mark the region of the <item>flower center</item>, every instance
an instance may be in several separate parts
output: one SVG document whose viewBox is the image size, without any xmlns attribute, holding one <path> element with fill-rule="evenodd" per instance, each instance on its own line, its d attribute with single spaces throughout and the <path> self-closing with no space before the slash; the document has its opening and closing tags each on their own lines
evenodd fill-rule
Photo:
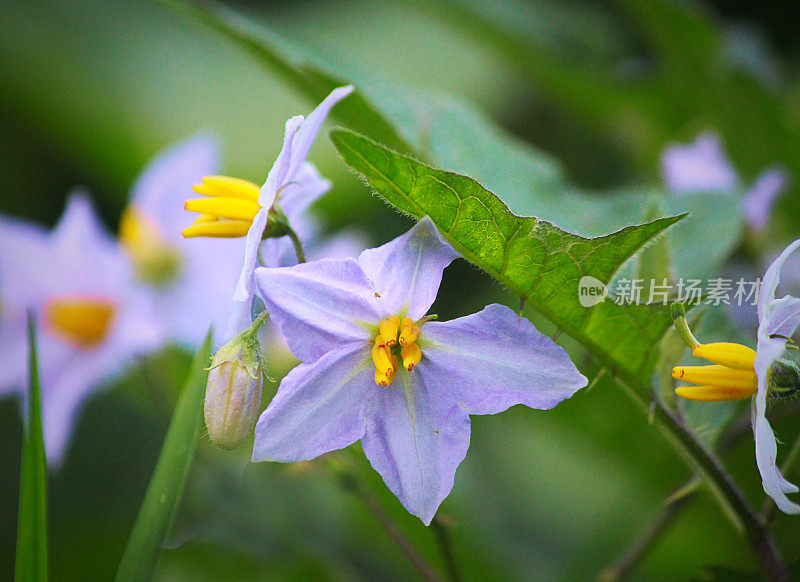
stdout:
<svg viewBox="0 0 800 582">
<path fill-rule="evenodd" d="M 136 274 L 140 280 L 157 287 L 167 286 L 176 279 L 181 269 L 181 255 L 178 249 L 171 245 L 161 236 L 156 228 L 145 215 L 130 205 L 124 212 L 121 218 L 119 235 L 122 246 L 135 268 Z"/>
<path fill-rule="evenodd" d="M 721 343 L 699 344 L 692 349 L 693 355 L 714 362 L 715 365 L 701 366 L 678 366 L 673 368 L 672 374 L 673 378 L 696 384 L 698 386 L 681 386 L 674 391 L 677 395 L 687 399 L 710 402 L 717 401 L 746 399 L 756 393 L 758 381 L 754 368 L 754 364 L 756 352 L 750 348 L 739 344 L 720 342 Z"/>
<path fill-rule="evenodd" d="M 44 311 L 45 320 L 51 330 L 59 337 L 84 349 L 91 349 L 102 343 L 109 331 L 116 311 L 116 306 L 109 299 L 78 296 L 65 296 L 51 299 L 46 305 Z"/>
<path fill-rule="evenodd" d="M 260 189 L 257 185 L 245 180 L 224 176 L 204 176 L 201 183 L 192 187 L 194 191 L 207 197 L 189 200 L 184 204 L 187 211 L 200 213 L 191 226 L 182 231 L 183 237 L 202 237 L 233 238 L 245 236 L 260 208 L 258 201 Z"/>
<path fill-rule="evenodd" d="M 408 317 L 402 319 L 398 316 L 392 316 L 379 322 L 379 332 L 375 340 L 371 353 L 375 368 L 375 383 L 382 386 L 390 386 L 399 368 L 400 360 L 406 370 L 410 371 L 421 361 L 422 353 L 417 341 L 420 334 L 420 328 Z"/>
</svg>

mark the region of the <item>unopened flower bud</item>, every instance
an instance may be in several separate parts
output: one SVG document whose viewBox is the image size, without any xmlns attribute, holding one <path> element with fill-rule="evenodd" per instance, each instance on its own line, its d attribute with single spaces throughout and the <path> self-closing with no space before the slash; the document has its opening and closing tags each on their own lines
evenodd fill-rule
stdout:
<svg viewBox="0 0 800 582">
<path fill-rule="evenodd" d="M 263 381 L 257 330 L 264 318 L 260 318 L 244 332 L 236 336 L 219 350 L 213 358 L 208 379 L 204 408 L 205 420 L 209 437 L 212 442 L 225 449 L 234 449 L 252 433 L 259 411 Z"/>
</svg>

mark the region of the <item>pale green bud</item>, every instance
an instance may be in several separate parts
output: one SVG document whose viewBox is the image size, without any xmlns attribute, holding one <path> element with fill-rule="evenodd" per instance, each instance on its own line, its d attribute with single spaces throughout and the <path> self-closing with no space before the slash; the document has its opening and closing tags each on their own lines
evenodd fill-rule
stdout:
<svg viewBox="0 0 800 582">
<path fill-rule="evenodd" d="M 257 337 L 257 330 L 266 315 L 262 314 L 248 330 L 236 336 L 219 350 L 213 358 L 208 378 L 204 409 L 205 420 L 209 437 L 212 442 L 225 449 L 233 449 L 239 445 L 251 434 L 259 412 L 263 381 L 259 344 Z"/>
</svg>

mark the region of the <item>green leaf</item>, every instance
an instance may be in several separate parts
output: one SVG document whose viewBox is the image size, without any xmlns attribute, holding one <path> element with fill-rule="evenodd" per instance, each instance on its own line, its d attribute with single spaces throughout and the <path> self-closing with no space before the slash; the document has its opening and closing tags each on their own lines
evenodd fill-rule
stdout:
<svg viewBox="0 0 800 582">
<path fill-rule="evenodd" d="M 151 580 L 161 548 L 166 539 L 179 504 L 195 451 L 201 421 L 205 389 L 208 374 L 206 367 L 210 361 L 212 336 L 210 331 L 193 358 L 188 376 L 178 401 L 154 472 L 146 492 L 144 500 L 117 572 L 116 582 L 141 581 Z"/>
<path fill-rule="evenodd" d="M 15 568 L 15 581 L 35 582 L 47 580 L 48 565 L 47 550 L 47 466 L 42 427 L 40 386 L 38 370 L 35 327 L 32 313 L 28 317 L 29 359 L 29 391 L 27 397 L 27 417 L 24 426 L 24 436 L 21 461 L 21 475 Z"/>
<path fill-rule="evenodd" d="M 162 2 L 182 14 L 207 26 L 217 33 L 227 38 L 249 53 L 264 66 L 316 105 L 334 89 L 349 83 L 345 80 L 330 73 L 321 67 L 299 58 L 291 52 L 277 36 L 270 34 L 266 28 L 256 26 L 252 21 L 221 5 L 209 2 L 201 4 L 182 0 L 162 0 Z M 332 117 L 340 123 L 366 134 L 401 151 L 410 151 L 409 147 L 385 118 L 357 89 L 333 110 Z"/>
<path fill-rule="evenodd" d="M 590 239 L 571 234 L 536 218 L 515 216 L 496 196 L 468 177 L 432 168 L 349 131 L 337 130 L 330 136 L 345 161 L 365 178 L 377 192 L 398 209 L 415 217 L 430 216 L 447 240 L 468 260 L 486 271 L 524 299 L 564 331 L 579 341 L 608 366 L 635 375 L 650 374 L 657 354 L 654 347 L 671 322 L 668 307 L 661 305 L 620 306 L 608 300 L 586 309 L 579 303 L 579 284 L 582 277 L 590 276 L 607 285 L 620 266 L 644 245 L 681 217 L 664 218 L 643 225 L 629 227 L 607 236 Z"/>
</svg>

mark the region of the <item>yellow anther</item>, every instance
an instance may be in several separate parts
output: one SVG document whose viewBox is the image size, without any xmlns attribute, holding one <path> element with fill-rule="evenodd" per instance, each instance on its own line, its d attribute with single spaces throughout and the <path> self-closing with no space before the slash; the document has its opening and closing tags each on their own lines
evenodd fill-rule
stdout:
<svg viewBox="0 0 800 582">
<path fill-rule="evenodd" d="M 391 385 L 396 375 L 397 367 L 394 367 L 384 373 L 376 369 L 375 374 L 375 383 L 381 386 L 387 387 L 387 386 Z M 395 365 L 397 364 L 397 356 L 392 356 L 392 360 Z"/>
<path fill-rule="evenodd" d="M 414 343 L 417 339 L 420 333 L 420 330 L 409 317 L 405 317 L 400 324 L 400 331 L 399 342 L 401 346 L 403 346 Z"/>
<path fill-rule="evenodd" d="M 243 220 L 251 222 L 259 210 L 258 204 L 252 201 L 229 197 L 221 197 L 217 198 L 195 199 L 185 201 L 185 209 L 189 211 L 231 220 Z"/>
<path fill-rule="evenodd" d="M 710 365 L 708 366 L 678 366 L 673 368 L 672 374 L 673 378 L 697 384 L 738 389 L 750 390 L 750 394 L 755 393 L 757 386 L 757 376 L 753 370 L 739 370 L 720 365 Z"/>
<path fill-rule="evenodd" d="M 193 225 L 183 229 L 182 234 L 185 238 L 198 237 L 230 238 L 246 236 L 252 223 L 251 222 L 238 220 L 234 221 L 220 221 L 197 223 L 196 221 Z"/>
<path fill-rule="evenodd" d="M 382 339 L 380 344 L 377 340 L 372 349 L 371 355 L 377 371 L 383 374 L 387 374 L 393 367 L 392 362 L 391 355 L 386 346 L 382 343 Z"/>
<path fill-rule="evenodd" d="M 694 356 L 703 358 L 717 364 L 740 370 L 753 370 L 756 353 L 753 349 L 736 343 L 718 342 L 719 343 L 700 344 L 694 347 L 692 351 Z"/>
<path fill-rule="evenodd" d="M 182 231 L 185 238 L 198 237 L 232 238 L 245 236 L 259 210 L 258 199 L 260 188 L 251 182 L 226 176 L 204 176 L 201 183 L 192 187 L 194 191 L 209 197 L 189 200 L 185 203 L 185 210 L 201 213 L 199 217 L 195 219 L 192 225 Z"/>
<path fill-rule="evenodd" d="M 194 220 L 192 224 L 195 225 L 213 222 L 217 221 L 217 218 L 218 217 L 204 214 L 202 214 Z"/>
<path fill-rule="evenodd" d="M 163 285 L 171 283 L 178 276 L 181 266 L 181 254 L 179 250 L 164 239 L 155 226 L 145 215 L 134 207 L 130 205 L 122 214 L 119 233 L 120 243 L 134 266 L 138 277 L 142 280 L 152 285 Z"/>
<path fill-rule="evenodd" d="M 398 332 L 400 325 L 400 318 L 395 315 L 383 320 L 379 323 L 380 334 L 384 341 L 385 345 L 391 348 L 397 343 Z"/>
<path fill-rule="evenodd" d="M 687 399 L 699 401 L 710 402 L 747 399 L 753 394 L 753 390 L 747 389 L 730 387 L 710 386 L 682 386 L 675 390 L 676 395 Z"/>
<path fill-rule="evenodd" d="M 212 197 L 230 197 L 242 199 L 257 203 L 259 195 L 260 189 L 257 185 L 249 181 L 227 176 L 213 175 L 202 177 L 202 184 L 193 185 L 193 190 L 197 193 Z"/>
<path fill-rule="evenodd" d="M 403 362 L 403 367 L 410 372 L 420 361 L 422 356 L 422 351 L 417 343 L 412 343 L 406 345 L 401 348 L 401 355 Z"/>
<path fill-rule="evenodd" d="M 44 319 L 52 331 L 66 341 L 87 349 L 92 348 L 102 343 L 109 331 L 116 311 L 114 303 L 107 299 L 78 296 L 58 297 L 50 300 L 45 307 Z"/>
</svg>

